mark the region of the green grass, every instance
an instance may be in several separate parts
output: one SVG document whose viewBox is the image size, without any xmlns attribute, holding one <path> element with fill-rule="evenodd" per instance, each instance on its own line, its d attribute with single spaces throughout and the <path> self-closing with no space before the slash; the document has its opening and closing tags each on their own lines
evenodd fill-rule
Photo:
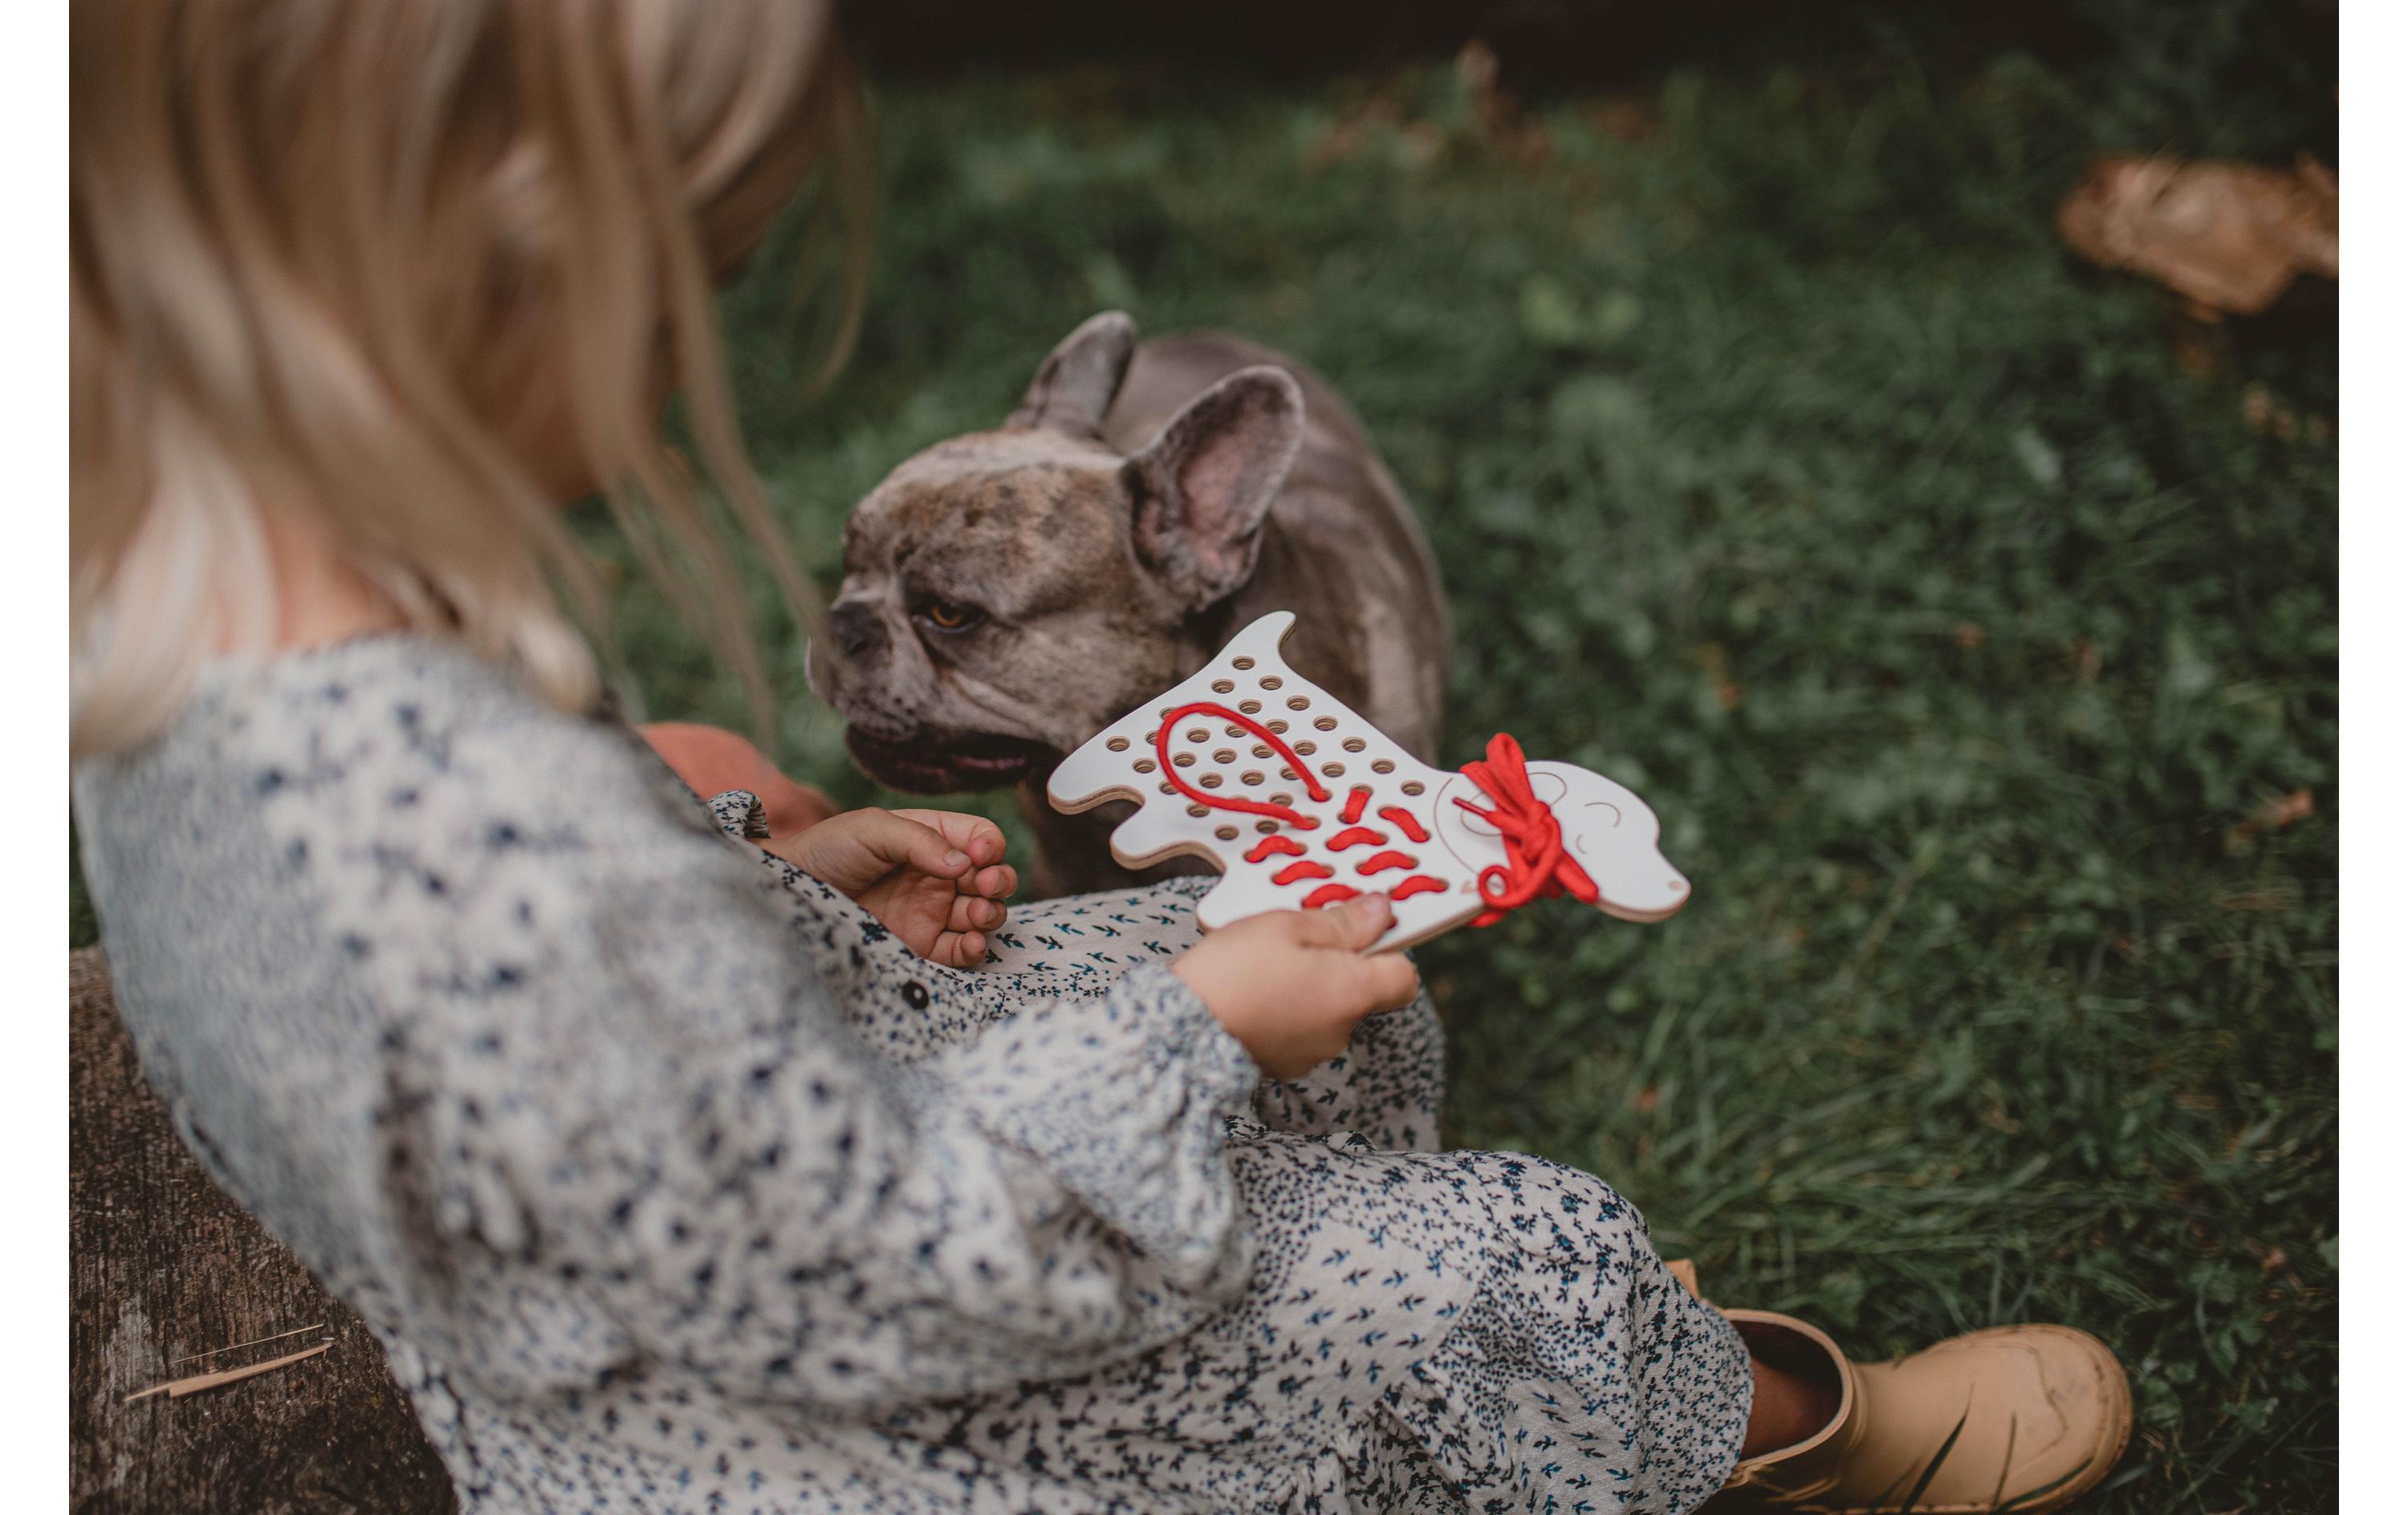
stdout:
<svg viewBox="0 0 2408 1515">
<path fill-rule="evenodd" d="M 2155 287 L 2070 260 L 2048 216 L 2092 150 L 2138 148 L 2286 157 L 2329 100 L 2300 104 L 2231 6 L 2182 28 L 2108 6 L 2116 51 L 2070 64 L 2010 53 L 1943 69 L 1896 39 L 1802 75 L 1770 66 L 1677 73 L 1642 92 L 1661 124 L 1627 143 L 1579 96 L 1542 106 L 1543 157 L 1489 139 L 1445 70 L 1369 82 L 1274 83 L 1124 68 L 881 90 L 883 219 L 867 326 L 834 393 L 808 395 L 812 326 L 792 316 L 793 242 L 775 245 L 726 306 L 749 433 L 775 495 L 822 571 L 849 504 L 911 450 L 999 418 L 1049 343 L 1095 308 L 1126 307 L 1146 329 L 1233 326 L 1302 354 L 1356 405 L 1435 541 L 1458 624 L 1449 755 L 1468 760 L 1493 729 L 1629 781 L 1664 818 L 1666 852 L 1698 886 L 1694 906 L 1658 928 L 1587 920 L 1562 904 L 1432 945 L 1422 960 L 1454 1031 L 1453 1140 L 1539 1151 L 1602 1173 L 1649 1213 L 1665 1251 L 1697 1257 L 1716 1299 L 1805 1314 L 1868 1356 L 2003 1321 L 2069 1321 L 2102 1335 L 2132 1370 L 2140 1435 L 2101 1510 L 2306 1510 L 2332 1504 L 2336 1348 L 2336 325 L 2329 294 L 2302 291 L 2264 322 L 2195 332 Z M 621 631 L 650 713 L 745 722 L 737 691 L 631 579 Z M 780 633 L 781 758 L 852 802 L 877 797 L 842 762 L 836 722 L 800 693 L 798 640 Z M 2271 799 L 2305 790 L 2315 812 L 2284 827 L 2252 820 Z"/>
</svg>

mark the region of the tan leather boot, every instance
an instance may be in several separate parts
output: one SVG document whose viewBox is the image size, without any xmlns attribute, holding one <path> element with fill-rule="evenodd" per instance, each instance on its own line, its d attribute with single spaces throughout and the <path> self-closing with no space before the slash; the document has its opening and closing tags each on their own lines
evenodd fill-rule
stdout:
<svg viewBox="0 0 2408 1515">
<path fill-rule="evenodd" d="M 1839 1408 L 1828 1425 L 1803 1441 L 1740 1463 L 1728 1487 L 1752 1490 L 1766 1503 L 1827 1515 L 1967 1515 L 1995 1511 L 2037 1515 L 2057 1510 L 2101 1481 L 2119 1460 L 2132 1426 L 2132 1404 L 2125 1372 L 2105 1345 L 2086 1332 L 2057 1325 L 2016 1325 L 1973 1332 L 1886 1365 L 1853 1365 L 1827 1334 L 1795 1318 L 1761 1311 L 1724 1309 L 1760 1363 L 1834 1390 Z M 1677 1264 L 1672 1270 L 1696 1293 L 1694 1270 Z"/>
</svg>

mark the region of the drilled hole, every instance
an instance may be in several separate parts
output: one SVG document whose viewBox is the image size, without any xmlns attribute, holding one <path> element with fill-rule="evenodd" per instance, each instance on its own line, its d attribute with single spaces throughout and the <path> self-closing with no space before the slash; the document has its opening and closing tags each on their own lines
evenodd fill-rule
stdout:
<svg viewBox="0 0 2408 1515">
<path fill-rule="evenodd" d="M 1255 830 L 1266 835 L 1276 833 L 1280 828 L 1280 822 L 1273 820 L 1266 819 L 1256 822 Z"/>
<path fill-rule="evenodd" d="M 1294 710 L 1301 711 L 1309 707 L 1311 702 L 1306 696 L 1298 695 L 1289 696 L 1286 702 L 1288 707 Z"/>
<path fill-rule="evenodd" d="M 1366 742 L 1361 737 L 1348 737 L 1342 743 L 1343 750 L 1349 752 L 1359 753 L 1365 750 Z"/>
<path fill-rule="evenodd" d="M 1317 750 L 1316 744 L 1309 739 L 1294 744 L 1294 750 L 1300 755 L 1310 756 Z"/>
<path fill-rule="evenodd" d="M 1276 675 L 1263 677 L 1259 683 L 1264 690 L 1276 690 L 1282 686 L 1283 680 Z"/>
<path fill-rule="evenodd" d="M 1260 770 L 1248 770 L 1241 774 L 1240 782 L 1248 786 L 1257 786 L 1264 782 L 1265 777 Z"/>
<path fill-rule="evenodd" d="M 1192 742 L 1201 743 L 1209 739 L 1210 733 L 1208 729 L 1200 726 L 1189 730 L 1186 734 L 1186 738 Z"/>
<path fill-rule="evenodd" d="M 1413 780 L 1405 783 L 1402 787 L 1403 792 L 1409 795 L 1418 795 L 1424 793 L 1425 786 L 1421 781 Z"/>
<path fill-rule="evenodd" d="M 1187 807 L 1187 813 L 1194 818 L 1203 818 L 1210 814 L 1208 808 L 1197 804 L 1192 804 Z"/>
<path fill-rule="evenodd" d="M 1180 792 L 1175 785 L 1166 781 L 1158 786 L 1160 793 L 1166 795 L 1177 795 Z"/>
<path fill-rule="evenodd" d="M 1284 735 L 1288 729 L 1287 723 L 1284 720 L 1275 719 L 1267 723 L 1267 729 L 1276 735 Z"/>
<path fill-rule="evenodd" d="M 1198 781 L 1201 787 L 1208 789 L 1218 788 L 1222 782 L 1222 777 L 1218 774 L 1206 774 L 1200 778 Z"/>
<path fill-rule="evenodd" d="M 1174 755 L 1172 761 L 1177 766 L 1183 767 L 1192 766 L 1197 760 L 1194 753 L 1182 752 Z"/>
<path fill-rule="evenodd" d="M 1233 660 L 1233 666 L 1240 671 L 1252 669 L 1254 665 L 1254 660 L 1249 656 L 1241 656 Z"/>
<path fill-rule="evenodd" d="M 1234 750 L 1227 749 L 1218 749 L 1212 754 L 1213 762 L 1220 764 L 1228 764 L 1234 762 L 1236 758 L 1236 754 Z"/>
<path fill-rule="evenodd" d="M 1140 773 L 1149 773 L 1154 771 L 1157 764 L 1152 759 L 1140 759 L 1135 763 L 1134 766 L 1136 771 Z"/>
<path fill-rule="evenodd" d="M 1258 758 L 1268 759 L 1273 755 L 1273 749 L 1267 745 L 1257 743 L 1250 749 L 1253 755 Z"/>
<path fill-rule="evenodd" d="M 1226 693 L 1234 692 L 1235 685 L 1233 680 L 1226 679 L 1219 679 L 1213 681 L 1211 687 L 1215 693 Z"/>
<path fill-rule="evenodd" d="M 1248 733 L 1245 727 L 1232 724 L 1225 728 L 1226 736 L 1233 738 L 1245 736 Z"/>
<path fill-rule="evenodd" d="M 1125 750 L 1129 745 L 1128 739 L 1124 736 L 1113 736 L 1108 740 L 1108 749 L 1114 751 Z"/>
<path fill-rule="evenodd" d="M 1395 768 L 1394 762 L 1385 758 L 1373 761 L 1371 767 L 1375 773 L 1384 775 L 1392 773 Z"/>
<path fill-rule="evenodd" d="M 1326 715 L 1315 720 L 1314 724 L 1316 729 L 1326 732 L 1334 730 L 1338 723 L 1337 717 Z"/>
<path fill-rule="evenodd" d="M 1281 777 L 1285 779 L 1293 781 L 1298 777 L 1295 769 L 1286 765 L 1283 765 L 1280 770 Z"/>
<path fill-rule="evenodd" d="M 1240 834 L 1238 827 L 1231 825 L 1223 825 L 1216 828 L 1215 833 L 1216 837 L 1225 841 L 1229 841 L 1237 839 Z"/>
<path fill-rule="evenodd" d="M 1345 766 L 1342 763 L 1334 762 L 1323 765 L 1322 771 L 1326 777 L 1340 777 L 1346 772 Z"/>
<path fill-rule="evenodd" d="M 1293 795 L 1286 793 L 1281 793 L 1270 795 L 1270 803 L 1283 807 L 1289 807 L 1293 805 Z"/>
<path fill-rule="evenodd" d="M 1240 703 L 1239 708 L 1243 714 L 1252 715 L 1259 713 L 1262 707 L 1260 700 L 1247 699 Z"/>
</svg>

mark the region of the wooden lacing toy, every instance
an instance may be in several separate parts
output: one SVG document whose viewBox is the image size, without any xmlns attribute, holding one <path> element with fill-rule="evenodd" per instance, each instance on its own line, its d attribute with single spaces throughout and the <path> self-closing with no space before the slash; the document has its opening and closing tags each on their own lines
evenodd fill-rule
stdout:
<svg viewBox="0 0 2408 1515">
<path fill-rule="evenodd" d="M 1049 801 L 1066 814 L 1125 799 L 1140 808 L 1110 838 L 1115 858 L 1135 869 L 1183 853 L 1210 860 L 1225 877 L 1197 906 L 1206 931 L 1273 908 L 1318 908 L 1376 889 L 1395 902 L 1397 922 L 1372 950 L 1410 946 L 1466 922 L 1482 926 L 1531 901 L 1565 893 L 1624 920 L 1662 921 L 1687 902 L 1689 885 L 1659 854 L 1656 816 L 1630 790 L 1572 764 L 1527 762 L 1512 736 L 1493 737 L 1484 758 L 1455 773 L 1422 765 L 1359 715 L 1289 669 L 1278 649 L 1295 616 L 1283 610 L 1257 619 L 1191 679 L 1108 726 L 1058 766 L 1048 782 Z"/>
</svg>

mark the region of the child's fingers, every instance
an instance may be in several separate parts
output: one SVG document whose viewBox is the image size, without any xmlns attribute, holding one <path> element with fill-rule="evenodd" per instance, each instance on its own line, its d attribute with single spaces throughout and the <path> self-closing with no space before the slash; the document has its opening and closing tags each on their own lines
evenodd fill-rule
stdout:
<svg viewBox="0 0 2408 1515">
<path fill-rule="evenodd" d="M 1016 891 L 1018 881 L 1016 870 L 1008 865 L 997 865 L 982 867 L 970 882 L 973 892 L 991 899 L 1004 899 Z"/>
<path fill-rule="evenodd" d="M 1412 963 L 1402 952 L 1390 951 L 1362 959 L 1360 965 L 1370 1013 L 1393 1010 L 1411 1003 L 1420 991 L 1418 974 Z"/>
<path fill-rule="evenodd" d="M 983 961 L 986 953 L 986 936 L 981 932 L 972 930 L 957 932 L 949 931 L 939 936 L 930 954 L 931 958 L 943 965 L 957 968 L 968 968 L 975 966 Z"/>
<path fill-rule="evenodd" d="M 957 879 L 973 868 L 972 860 L 943 834 L 903 811 L 861 811 L 854 840 L 889 865 L 906 864 L 936 877 Z"/>
<path fill-rule="evenodd" d="M 990 931 L 1000 926 L 1008 913 L 1005 908 L 992 900 L 968 895 L 957 895 L 951 906 L 945 929 L 955 932 Z"/>
<path fill-rule="evenodd" d="M 911 808 L 893 812 L 923 823 L 940 833 L 951 846 L 969 856 L 976 865 L 986 865 L 999 863 L 1007 850 L 1007 840 L 997 824 L 982 817 L 956 811 Z"/>
<path fill-rule="evenodd" d="M 1359 952 L 1377 939 L 1393 922 L 1393 906 L 1384 894 L 1362 895 L 1335 907 L 1300 912 L 1297 917 L 1297 940 L 1303 944 Z"/>
</svg>

